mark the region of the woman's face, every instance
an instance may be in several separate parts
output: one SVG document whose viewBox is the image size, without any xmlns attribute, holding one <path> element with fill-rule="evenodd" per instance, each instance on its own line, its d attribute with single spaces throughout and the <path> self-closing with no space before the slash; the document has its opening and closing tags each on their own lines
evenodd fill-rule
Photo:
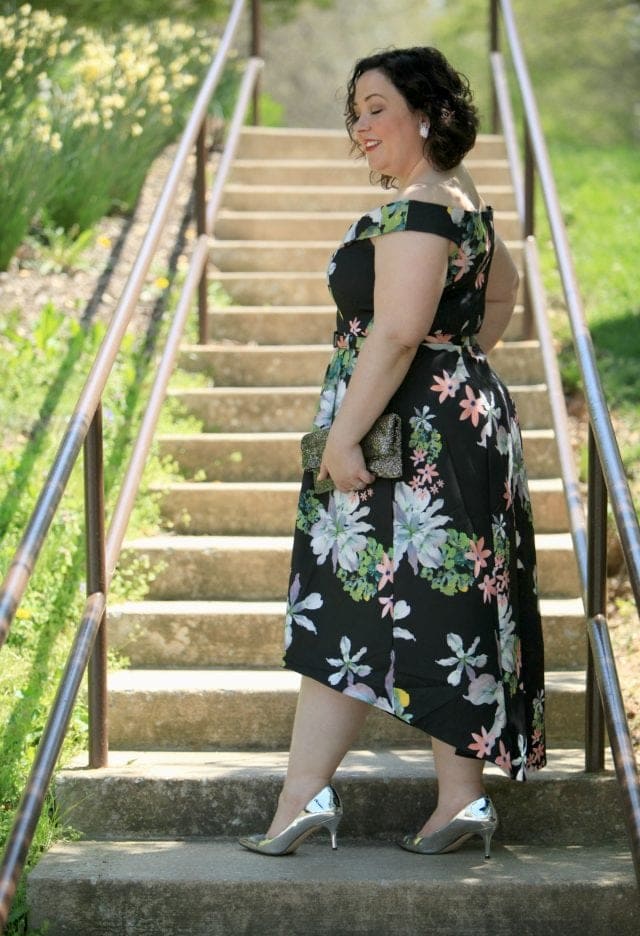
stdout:
<svg viewBox="0 0 640 936">
<path fill-rule="evenodd" d="M 360 76 L 355 85 L 354 111 L 357 118 L 352 128 L 352 135 L 366 156 L 371 170 L 394 177 L 401 181 L 407 178 L 423 158 L 423 139 L 419 136 L 420 115 L 410 110 L 405 98 L 382 71 L 373 68 Z"/>
</svg>

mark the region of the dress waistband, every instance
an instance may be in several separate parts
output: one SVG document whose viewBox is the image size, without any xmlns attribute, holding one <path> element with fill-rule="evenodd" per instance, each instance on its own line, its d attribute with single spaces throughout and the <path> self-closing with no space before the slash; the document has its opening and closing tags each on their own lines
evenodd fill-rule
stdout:
<svg viewBox="0 0 640 936">
<path fill-rule="evenodd" d="M 457 341 L 437 340 L 433 335 L 430 338 L 422 342 L 420 346 L 434 352 L 443 350 L 454 351 L 470 351 L 474 357 L 484 358 L 485 356 L 473 336 L 464 336 Z M 336 330 L 333 334 L 333 347 L 337 349 L 345 349 L 360 348 L 367 335 L 357 335 L 350 332 L 343 332 Z"/>
</svg>

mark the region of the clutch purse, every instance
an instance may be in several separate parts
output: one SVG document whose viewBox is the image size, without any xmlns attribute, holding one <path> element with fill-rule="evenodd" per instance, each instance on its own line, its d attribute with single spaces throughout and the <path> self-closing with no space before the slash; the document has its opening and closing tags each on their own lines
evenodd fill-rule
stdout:
<svg viewBox="0 0 640 936">
<path fill-rule="evenodd" d="M 395 479 L 402 477 L 401 422 L 400 416 L 393 413 L 386 413 L 379 417 L 360 443 L 367 468 L 379 477 Z M 301 438 L 302 464 L 303 470 L 311 470 L 314 474 L 314 488 L 317 493 L 324 493 L 333 489 L 335 485 L 330 478 L 319 481 L 317 477 L 330 428 L 312 430 Z"/>
</svg>

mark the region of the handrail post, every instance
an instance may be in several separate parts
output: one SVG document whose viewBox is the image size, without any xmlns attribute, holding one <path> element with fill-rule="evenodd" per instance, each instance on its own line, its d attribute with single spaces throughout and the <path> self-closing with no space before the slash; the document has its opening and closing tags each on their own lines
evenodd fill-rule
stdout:
<svg viewBox="0 0 640 936">
<path fill-rule="evenodd" d="M 607 585 L 606 567 L 607 563 L 607 490 L 591 423 L 588 432 L 588 553 L 587 606 L 587 618 L 606 617 Z M 589 773 L 604 770 L 604 750 L 605 746 L 604 711 L 596 680 L 596 673 L 591 642 L 589 640 L 587 663 L 585 729 L 585 768 Z"/>
<path fill-rule="evenodd" d="M 87 597 L 97 592 L 106 593 L 104 478 L 102 412 L 102 405 L 99 401 L 84 442 L 84 475 L 86 542 L 86 589 Z M 102 615 L 88 666 L 89 759 L 89 767 L 106 767 L 108 760 L 107 690 L 107 631 L 105 611 Z"/>
<path fill-rule="evenodd" d="M 262 17 L 261 0 L 252 0 L 251 17 L 251 56 L 255 58 L 262 58 Z M 259 76 L 254 86 L 253 95 L 252 122 L 254 126 L 260 125 L 260 102 L 261 84 Z"/>
<path fill-rule="evenodd" d="M 499 15 L 498 0 L 490 0 L 489 9 L 489 25 L 490 53 L 499 52 Z M 500 127 L 498 98 L 495 83 L 492 79 L 490 82 L 491 92 L 491 126 L 493 135 L 499 133 Z M 491 53 L 489 57 L 491 61 Z"/>
<path fill-rule="evenodd" d="M 195 185 L 197 236 L 207 234 L 207 196 L 206 173 L 207 150 L 206 143 L 206 114 L 202 122 L 196 141 L 196 162 Z M 198 287 L 198 294 L 199 344 L 206 344 L 208 340 L 208 286 L 207 263 L 204 268 Z"/>
<path fill-rule="evenodd" d="M 535 159 L 530 134 L 525 120 L 524 137 L 524 204 L 523 235 L 524 239 L 535 234 Z M 524 338 L 530 341 L 534 336 L 534 326 L 531 301 L 529 289 L 526 287 L 524 299 L 524 326 L 523 330 Z"/>
</svg>

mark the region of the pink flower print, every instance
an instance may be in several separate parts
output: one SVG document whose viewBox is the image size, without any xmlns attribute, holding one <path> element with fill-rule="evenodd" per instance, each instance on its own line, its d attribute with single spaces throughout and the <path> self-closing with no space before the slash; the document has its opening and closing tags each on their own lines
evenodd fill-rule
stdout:
<svg viewBox="0 0 640 936">
<path fill-rule="evenodd" d="M 469 270 L 471 266 L 471 246 L 469 241 L 463 241 L 456 253 L 452 256 L 451 261 L 453 266 L 459 268 L 454 278 L 454 282 L 459 281 Z"/>
<path fill-rule="evenodd" d="M 499 573 L 495 575 L 497 587 L 498 592 L 504 593 L 509 591 L 510 577 L 509 570 L 505 569 L 504 571 Z"/>
<path fill-rule="evenodd" d="M 511 756 L 505 746 L 503 741 L 499 741 L 499 749 L 500 753 L 495 762 L 497 766 L 503 770 L 509 775 L 511 775 L 512 766 L 511 763 Z"/>
<path fill-rule="evenodd" d="M 381 562 L 376 567 L 376 571 L 381 572 L 381 577 L 378 583 L 378 590 L 382 590 L 388 582 L 393 583 L 393 562 L 385 552 L 383 552 L 383 556 Z"/>
<path fill-rule="evenodd" d="M 429 388 L 439 394 L 438 402 L 442 404 L 447 398 L 453 398 L 459 388 L 459 381 L 454 377 L 450 376 L 445 369 L 441 377 L 433 376 L 435 383 Z"/>
<path fill-rule="evenodd" d="M 506 510 L 510 509 L 513 503 L 513 500 L 511 491 L 511 487 L 510 483 L 507 478 L 504 483 L 504 489 L 503 497 L 506 502 Z"/>
<path fill-rule="evenodd" d="M 476 398 L 471 387 L 468 384 L 465 389 L 467 399 L 463 400 L 459 404 L 463 411 L 460 417 L 460 420 L 470 419 L 473 426 L 478 428 L 478 424 L 480 415 L 486 415 L 486 411 L 484 402 L 481 396 Z"/>
<path fill-rule="evenodd" d="M 477 275 L 475 281 L 475 287 L 478 291 L 484 286 L 485 280 L 485 273 L 481 270 Z"/>
<path fill-rule="evenodd" d="M 389 613 L 393 620 L 393 612 L 394 600 L 392 595 L 388 597 L 379 597 L 378 599 L 383 608 L 381 617 L 383 618 Z"/>
<path fill-rule="evenodd" d="M 503 567 L 504 563 L 504 553 L 496 552 L 494 559 L 494 570 L 497 570 Z"/>
<path fill-rule="evenodd" d="M 426 454 L 422 449 L 418 449 L 413 452 L 415 453 L 410 456 L 412 461 L 416 466 L 422 462 L 425 462 Z"/>
<path fill-rule="evenodd" d="M 489 575 L 485 575 L 483 582 L 478 585 L 479 589 L 483 592 L 483 603 L 491 602 L 492 596 L 497 596 L 496 582 L 495 578 L 490 578 Z"/>
<path fill-rule="evenodd" d="M 487 732 L 483 725 L 481 728 L 481 734 L 471 733 L 475 743 L 468 744 L 468 748 L 477 752 L 475 757 L 480 758 L 489 756 L 495 743 L 495 739 L 493 735 Z"/>
<path fill-rule="evenodd" d="M 422 477 L 423 483 L 431 483 L 435 478 L 439 477 L 439 473 L 436 468 L 434 464 L 428 464 L 418 471 L 421 477 Z"/>
<path fill-rule="evenodd" d="M 419 493 L 422 489 L 423 482 L 421 477 L 414 475 L 409 484 L 409 485 L 415 493 Z"/>
<path fill-rule="evenodd" d="M 346 335 L 339 335 L 336 340 L 336 349 L 344 350 L 349 348 L 348 339 Z"/>
<path fill-rule="evenodd" d="M 470 542 L 469 551 L 465 554 L 465 558 L 469 559 L 474 562 L 474 578 L 478 576 L 481 569 L 486 568 L 487 564 L 486 560 L 491 554 L 491 550 L 483 548 L 485 544 L 484 537 L 480 537 L 477 541 L 473 540 Z"/>
<path fill-rule="evenodd" d="M 349 333 L 356 336 L 362 334 L 362 328 L 361 323 L 358 318 L 353 318 L 355 319 L 349 321 Z"/>
</svg>

